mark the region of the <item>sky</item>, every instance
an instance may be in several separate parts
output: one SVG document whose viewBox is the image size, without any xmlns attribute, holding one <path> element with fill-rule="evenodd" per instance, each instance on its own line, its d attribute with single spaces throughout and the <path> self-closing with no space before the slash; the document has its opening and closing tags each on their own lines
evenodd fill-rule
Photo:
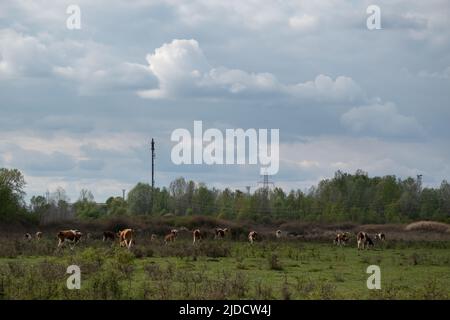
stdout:
<svg viewBox="0 0 450 320">
<path fill-rule="evenodd" d="M 261 179 L 259 165 L 176 165 L 171 158 L 171 150 L 177 144 L 170 138 L 175 129 L 184 128 L 192 132 L 195 120 L 202 121 L 204 129 L 279 129 L 280 168 L 277 174 L 270 176 L 275 185 L 287 189 L 305 189 L 340 170 L 352 173 L 361 168 L 372 176 L 392 174 L 402 178 L 422 174 L 425 186 L 439 186 L 442 180 L 450 180 L 450 0 L 347 1 L 343 0 L 315 1 L 195 0 L 189 1 L 167 0 L 144 1 L 114 0 L 2 0 L 0 4 L 0 167 L 19 168 L 25 174 L 27 198 L 63 187 L 74 202 L 82 188 L 90 189 L 99 203 L 109 197 L 122 195 L 122 189 L 130 190 L 138 181 L 151 182 L 150 139 L 156 140 L 156 186 L 161 187 L 180 176 L 218 188 L 255 189 Z M 365 10 L 371 3 L 380 7 L 381 29 L 369 30 L 365 21 L 370 15 Z M 67 8 L 75 3 L 80 9 L 81 29 L 67 29 Z"/>
</svg>

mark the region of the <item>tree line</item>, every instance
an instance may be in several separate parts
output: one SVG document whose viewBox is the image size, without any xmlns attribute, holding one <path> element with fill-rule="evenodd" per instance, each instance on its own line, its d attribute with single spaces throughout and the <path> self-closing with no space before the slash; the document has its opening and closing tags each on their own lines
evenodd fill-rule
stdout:
<svg viewBox="0 0 450 320">
<path fill-rule="evenodd" d="M 105 203 L 100 204 L 96 202 L 91 191 L 85 189 L 81 190 L 79 198 L 71 205 L 64 189 L 59 188 L 54 192 L 45 196 L 33 196 L 29 204 L 24 201 L 24 192 L 25 180 L 19 170 L 0 169 L 0 221 L 7 221 L 17 217 L 24 217 L 42 222 L 75 217 L 86 219 L 94 219 L 111 216 L 139 215 L 150 216 L 173 215 L 179 216 L 204 215 L 233 220 L 251 220 L 261 222 L 269 222 L 276 219 L 327 222 L 392 223 L 426 219 L 446 222 L 450 222 L 450 184 L 444 180 L 438 188 L 423 187 L 421 176 L 402 179 L 392 175 L 380 177 L 369 177 L 365 171 L 358 170 L 353 174 L 337 171 L 333 178 L 323 180 L 306 191 L 298 190 L 285 191 L 280 188 L 266 189 L 261 187 L 252 193 L 248 193 L 237 190 L 209 188 L 205 184 L 178 178 L 165 187 L 152 189 L 149 184 L 140 182 L 136 184 L 126 197 L 109 197 Z"/>
</svg>

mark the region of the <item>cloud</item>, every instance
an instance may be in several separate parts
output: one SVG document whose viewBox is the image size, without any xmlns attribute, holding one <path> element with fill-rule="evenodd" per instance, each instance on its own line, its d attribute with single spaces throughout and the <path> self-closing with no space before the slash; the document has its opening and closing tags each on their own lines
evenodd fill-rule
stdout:
<svg viewBox="0 0 450 320">
<path fill-rule="evenodd" d="M 122 61 L 120 57 L 110 53 L 113 49 L 105 45 L 93 42 L 88 42 L 83 44 L 83 49 L 79 57 L 68 59 L 62 65 L 52 66 L 52 72 L 59 77 L 71 81 L 77 85 L 79 93 L 88 95 L 106 91 L 125 90 L 134 90 L 155 84 L 155 79 L 152 78 L 151 74 L 145 66 L 137 63 Z"/>
<path fill-rule="evenodd" d="M 64 153 L 58 151 L 50 153 L 46 153 L 38 151 L 32 150 L 22 149 L 20 148 L 14 152 L 11 161 L 14 165 L 24 169 L 28 171 L 38 172 L 41 174 L 47 174 L 50 172 L 64 172 L 69 171 L 75 168 L 77 164 L 76 160 L 72 157 Z"/>
<path fill-rule="evenodd" d="M 440 71 L 431 72 L 426 70 L 423 70 L 418 73 L 419 77 L 430 78 L 447 80 L 450 79 L 450 66 L 449 66 Z"/>
<path fill-rule="evenodd" d="M 403 115 L 399 113 L 395 104 L 389 102 L 384 104 L 378 103 L 366 106 L 354 108 L 351 109 L 341 116 L 341 123 L 353 132 L 362 134 L 401 137 L 416 137 L 424 135 L 424 130 L 414 117 Z"/>
<path fill-rule="evenodd" d="M 222 66 L 216 67 L 211 67 L 197 41 L 193 39 L 187 40 L 180 40 L 176 39 L 171 42 L 163 44 L 160 48 L 155 49 L 154 53 L 147 55 L 150 70 L 158 80 L 159 88 L 137 92 L 142 98 L 168 98 L 191 97 L 203 98 L 212 97 L 255 97 L 263 95 L 279 96 L 321 101 L 352 101 L 363 96 L 362 91 L 356 83 L 349 77 L 339 76 L 334 80 L 330 77 L 325 75 L 319 75 L 312 81 L 294 84 L 283 84 L 272 73 L 250 73 L 243 70 L 226 68 Z"/>
<path fill-rule="evenodd" d="M 80 169 L 87 170 L 98 171 L 104 168 L 105 164 L 105 163 L 103 160 L 99 159 L 89 159 L 87 160 L 80 160 L 78 164 Z"/>
<path fill-rule="evenodd" d="M 318 26 L 318 18 L 315 16 L 304 14 L 299 16 L 294 16 L 290 18 L 289 19 L 289 26 L 295 30 L 305 32 L 313 30 Z"/>
<path fill-rule="evenodd" d="M 0 29 L 0 79 L 11 78 L 27 75 L 30 76 L 41 76 L 49 73 L 50 62 L 49 59 L 50 54 L 48 44 L 35 37 L 23 34 L 11 29 Z"/>
<path fill-rule="evenodd" d="M 14 78 L 55 78 L 65 80 L 71 85 L 75 84 L 79 93 L 85 95 L 107 91 L 120 90 L 135 90 L 155 84 L 155 80 L 144 65 L 124 61 L 118 56 L 112 53 L 112 47 L 91 41 L 82 42 L 70 40 L 58 40 L 47 34 L 30 35 L 11 29 L 0 29 L 0 80 Z"/>
</svg>

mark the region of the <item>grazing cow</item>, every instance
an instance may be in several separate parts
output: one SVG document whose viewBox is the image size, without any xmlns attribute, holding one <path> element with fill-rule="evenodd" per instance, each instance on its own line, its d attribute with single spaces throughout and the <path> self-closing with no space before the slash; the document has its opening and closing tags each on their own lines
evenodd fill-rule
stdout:
<svg viewBox="0 0 450 320">
<path fill-rule="evenodd" d="M 178 230 L 176 229 L 172 229 L 169 234 L 167 234 L 164 238 L 164 243 L 167 244 L 169 242 L 174 242 L 177 236 L 178 232 Z"/>
<path fill-rule="evenodd" d="M 43 233 L 38 231 L 38 232 L 35 233 L 35 236 L 37 240 L 40 240 L 42 238 L 43 234 Z"/>
<path fill-rule="evenodd" d="M 345 233 L 337 233 L 335 239 L 334 238 L 334 243 L 337 245 L 346 245 L 350 238 L 350 236 L 348 232 L 343 232 Z"/>
<path fill-rule="evenodd" d="M 375 240 L 384 241 L 385 241 L 385 234 L 383 233 L 376 233 L 375 236 Z"/>
<path fill-rule="evenodd" d="M 357 240 L 358 250 L 366 248 L 367 249 L 374 246 L 374 244 L 372 240 L 369 235 L 365 232 L 360 231 L 357 235 Z"/>
<path fill-rule="evenodd" d="M 69 242 L 73 244 L 73 246 L 69 245 L 72 250 L 73 250 L 74 246 L 80 241 L 82 234 L 80 231 L 76 230 L 63 230 L 65 231 L 61 231 L 57 234 L 58 242 L 58 248 L 62 247 L 63 246 L 65 242 Z"/>
<path fill-rule="evenodd" d="M 229 229 L 227 228 L 216 228 L 215 231 L 215 239 L 223 239 L 225 236 L 229 231 Z"/>
<path fill-rule="evenodd" d="M 127 247 L 129 250 L 134 242 L 133 235 L 133 229 L 125 229 L 121 231 L 119 231 L 118 235 L 119 239 L 119 243 L 120 247 Z"/>
<path fill-rule="evenodd" d="M 281 230 L 277 230 L 275 233 L 276 238 L 279 239 L 282 237 L 282 231 Z"/>
<path fill-rule="evenodd" d="M 250 244 L 253 244 L 254 241 L 256 241 L 258 235 L 256 231 L 251 231 L 248 236 L 248 237 Z"/>
<path fill-rule="evenodd" d="M 32 237 L 30 233 L 26 233 L 24 236 L 25 240 L 31 241 L 32 239 Z"/>
<path fill-rule="evenodd" d="M 104 231 L 103 234 L 103 242 L 106 242 L 104 241 L 110 240 L 114 241 L 116 237 L 116 234 L 114 232 L 110 231 Z"/>
<path fill-rule="evenodd" d="M 201 231 L 198 229 L 197 229 L 193 231 L 193 244 L 195 244 L 195 243 L 200 241 L 203 237 Z"/>
<path fill-rule="evenodd" d="M 152 242 L 156 242 L 158 240 L 158 236 L 155 234 L 151 234 L 150 241 Z"/>
</svg>

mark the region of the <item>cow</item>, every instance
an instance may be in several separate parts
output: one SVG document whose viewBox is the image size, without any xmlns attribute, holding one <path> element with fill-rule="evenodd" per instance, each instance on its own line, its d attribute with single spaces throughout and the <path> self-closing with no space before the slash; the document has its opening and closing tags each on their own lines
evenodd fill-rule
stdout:
<svg viewBox="0 0 450 320">
<path fill-rule="evenodd" d="M 127 247 L 127 249 L 130 249 L 134 242 L 133 235 L 134 232 L 133 229 L 126 229 L 122 230 L 118 232 L 119 243 L 120 247 Z"/>
<path fill-rule="evenodd" d="M 110 240 L 114 241 L 116 237 L 116 234 L 114 232 L 110 231 L 104 231 L 103 234 L 103 242 L 106 242 L 104 241 Z"/>
<path fill-rule="evenodd" d="M 345 233 L 337 233 L 335 239 L 334 238 L 334 243 L 337 245 L 346 245 L 350 238 L 350 236 L 348 232 L 343 232 Z"/>
<path fill-rule="evenodd" d="M 380 232 L 381 233 L 376 233 L 375 236 L 375 240 L 384 241 L 385 241 L 385 234 Z"/>
<path fill-rule="evenodd" d="M 193 244 L 195 244 L 195 243 L 200 241 L 203 237 L 203 236 L 200 230 L 199 229 L 195 229 L 193 232 Z"/>
<path fill-rule="evenodd" d="M 368 233 L 360 231 L 357 235 L 357 242 L 358 250 L 366 248 L 367 249 L 374 246 L 373 240 L 371 238 Z"/>
<path fill-rule="evenodd" d="M 151 234 L 150 241 L 152 242 L 156 242 L 158 240 L 158 236 L 155 234 Z"/>
<path fill-rule="evenodd" d="M 172 229 L 169 234 L 167 234 L 164 238 L 164 243 L 167 244 L 169 242 L 174 242 L 178 234 L 178 230 L 176 229 Z"/>
<path fill-rule="evenodd" d="M 38 231 L 38 232 L 35 233 L 35 237 L 38 241 L 39 240 L 42 238 L 43 234 L 43 233 Z"/>
<path fill-rule="evenodd" d="M 229 229 L 227 228 L 216 228 L 215 231 L 215 239 L 223 239 L 225 236 L 229 231 Z"/>
<path fill-rule="evenodd" d="M 32 237 L 30 233 L 26 233 L 24 236 L 25 240 L 30 241 L 32 240 Z"/>
<path fill-rule="evenodd" d="M 282 231 L 281 230 L 277 230 L 275 233 L 276 238 L 279 239 L 282 237 Z"/>
<path fill-rule="evenodd" d="M 64 231 L 60 231 L 57 235 L 58 240 L 58 248 L 61 248 L 64 244 L 65 242 L 69 242 L 73 244 L 74 245 L 69 247 L 73 250 L 74 246 L 79 242 L 82 236 L 82 233 L 78 230 L 62 230 Z"/>
<path fill-rule="evenodd" d="M 253 244 L 254 241 L 256 241 L 258 235 L 256 231 L 251 231 L 248 236 L 248 237 L 250 244 Z"/>
</svg>

